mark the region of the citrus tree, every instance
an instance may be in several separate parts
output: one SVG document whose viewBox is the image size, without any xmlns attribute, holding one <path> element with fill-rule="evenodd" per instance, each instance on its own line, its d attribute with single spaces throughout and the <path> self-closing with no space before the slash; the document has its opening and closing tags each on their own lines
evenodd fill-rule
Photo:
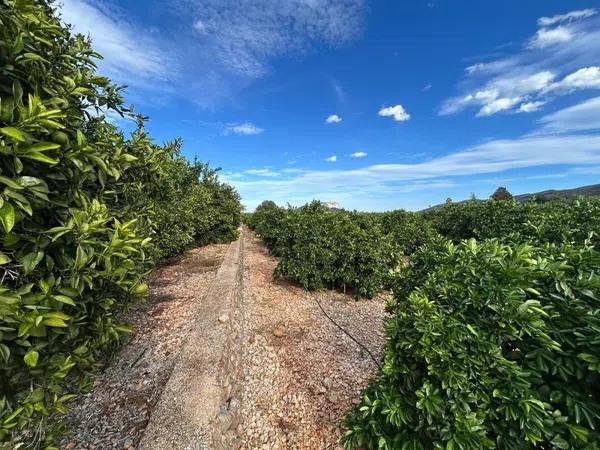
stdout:
<svg viewBox="0 0 600 450">
<path fill-rule="evenodd" d="M 115 319 L 116 314 L 147 291 L 144 278 L 154 262 L 171 248 L 181 251 L 192 243 L 186 237 L 174 246 L 165 236 L 168 225 L 159 221 L 165 205 L 160 189 L 170 178 L 185 180 L 200 192 L 187 207 L 197 217 L 207 217 L 204 229 L 195 228 L 190 232 L 194 242 L 233 237 L 239 221 L 239 199 L 232 189 L 219 183 L 212 175 L 199 180 L 197 167 L 179 159 L 177 144 L 156 145 L 144 129 L 141 117 L 137 129 L 129 138 L 103 117 L 106 112 L 131 116 L 131 111 L 123 106 L 122 89 L 96 73 L 94 62 L 99 57 L 85 37 L 72 34 L 60 21 L 50 0 L 0 0 L 0 439 L 9 449 L 25 445 L 52 448 L 53 428 L 46 425 L 50 416 L 63 413 L 76 388 L 76 383 L 97 366 L 98 356 L 118 343 L 129 328 Z"/>
</svg>

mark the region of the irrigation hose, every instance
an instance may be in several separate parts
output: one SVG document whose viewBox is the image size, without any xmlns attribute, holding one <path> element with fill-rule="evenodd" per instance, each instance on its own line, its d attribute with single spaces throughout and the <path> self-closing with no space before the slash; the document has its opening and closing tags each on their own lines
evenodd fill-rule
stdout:
<svg viewBox="0 0 600 450">
<path fill-rule="evenodd" d="M 382 366 L 380 362 L 365 345 L 360 342 L 354 337 L 331 317 L 328 314 L 325 310 L 315 294 L 311 294 L 313 298 L 325 316 L 338 328 L 345 334 L 360 347 L 367 352 L 376 365 L 380 370 Z"/>
</svg>

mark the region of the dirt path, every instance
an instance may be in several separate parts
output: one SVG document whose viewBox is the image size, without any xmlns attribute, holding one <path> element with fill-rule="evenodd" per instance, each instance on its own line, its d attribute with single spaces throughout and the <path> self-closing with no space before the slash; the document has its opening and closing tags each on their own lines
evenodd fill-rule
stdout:
<svg viewBox="0 0 600 450">
<path fill-rule="evenodd" d="M 61 444 L 63 449 L 149 449 L 172 450 L 204 448 L 227 449 L 335 449 L 341 432 L 341 421 L 377 368 L 371 357 L 325 316 L 316 299 L 334 320 L 379 358 L 383 344 L 382 321 L 385 299 L 354 301 L 353 297 L 330 291 L 310 293 L 289 283 L 273 279 L 272 274 L 277 263 L 253 233 L 245 228 L 240 241 L 227 245 L 214 245 L 191 251 L 183 258 L 156 270 L 150 278 L 150 296 L 147 302 L 136 307 L 124 320 L 134 326 L 135 333 L 97 378 L 90 393 L 83 396 L 67 417 L 68 426 L 74 432 Z"/>
<path fill-rule="evenodd" d="M 106 367 L 95 379 L 92 391 L 81 397 L 76 406 L 72 405 L 67 421 L 72 433 L 60 446 L 65 449 L 133 449 L 137 447 L 155 405 L 159 399 L 192 325 L 194 316 L 201 307 L 201 301 L 224 257 L 229 244 L 218 244 L 192 250 L 180 259 L 155 270 L 149 279 L 150 291 L 147 301 L 136 306 L 122 321 L 133 325 L 134 332 L 129 341 L 115 356 Z"/>
<path fill-rule="evenodd" d="M 276 262 L 252 232 L 245 230 L 244 275 L 245 341 L 243 351 L 242 441 L 244 449 L 322 449 L 337 448 L 340 434 L 340 422 L 348 408 L 359 398 L 360 392 L 377 367 L 371 358 L 325 317 L 314 299 L 315 295 L 330 316 L 379 358 L 383 342 L 381 324 L 384 307 L 383 299 L 354 301 L 350 296 L 328 291 L 314 294 L 285 282 L 273 280 L 272 275 Z"/>
</svg>

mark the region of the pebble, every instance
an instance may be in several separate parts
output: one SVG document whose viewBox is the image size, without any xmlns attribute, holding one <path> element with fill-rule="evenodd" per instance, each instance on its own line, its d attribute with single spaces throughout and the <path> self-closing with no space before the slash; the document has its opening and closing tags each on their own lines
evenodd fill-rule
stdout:
<svg viewBox="0 0 600 450">
<path fill-rule="evenodd" d="M 285 332 L 280 328 L 275 328 L 272 333 L 273 333 L 274 336 L 280 338 L 285 336 Z"/>
<path fill-rule="evenodd" d="M 332 393 L 326 398 L 332 403 L 338 403 L 339 399 L 339 397 L 336 393 Z"/>
</svg>

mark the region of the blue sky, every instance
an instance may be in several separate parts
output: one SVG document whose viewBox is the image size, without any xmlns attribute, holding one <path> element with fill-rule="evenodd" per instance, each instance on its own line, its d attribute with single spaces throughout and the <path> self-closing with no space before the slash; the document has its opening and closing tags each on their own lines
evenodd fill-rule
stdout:
<svg viewBox="0 0 600 450">
<path fill-rule="evenodd" d="M 347 209 L 382 210 L 401 208 L 417 210 L 450 198 L 463 199 L 472 193 L 486 199 L 500 184 L 517 193 L 598 183 L 600 172 L 600 1 L 519 0 L 485 1 L 416 0 L 406 1 L 325 0 L 62 0 L 63 19 L 78 31 L 91 35 L 96 49 L 105 56 L 99 70 L 117 82 L 128 84 L 127 101 L 151 118 L 148 127 L 158 142 L 183 137 L 185 154 L 221 167 L 224 178 L 236 187 L 249 211 L 264 199 L 300 205 L 314 198 L 338 202 Z M 131 123 L 117 122 L 127 131 Z"/>
</svg>

